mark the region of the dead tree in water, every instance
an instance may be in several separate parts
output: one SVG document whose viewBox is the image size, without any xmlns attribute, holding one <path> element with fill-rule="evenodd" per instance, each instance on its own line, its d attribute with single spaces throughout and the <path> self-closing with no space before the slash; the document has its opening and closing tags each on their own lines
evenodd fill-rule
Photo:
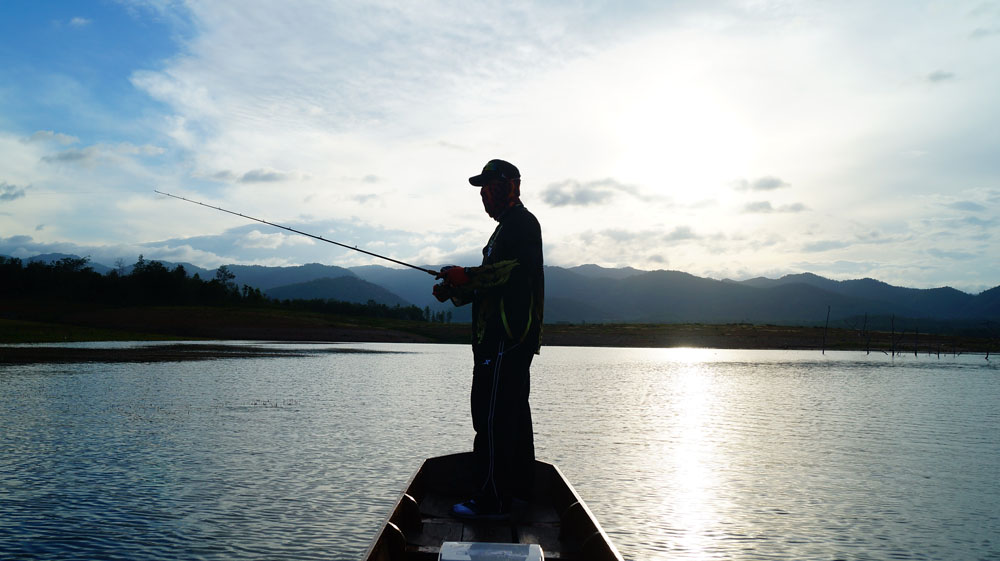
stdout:
<svg viewBox="0 0 1000 561">
<path fill-rule="evenodd" d="M 828 309 L 826 318 L 826 322 L 823 335 L 822 348 L 821 354 L 825 354 L 825 347 L 828 327 L 829 323 L 830 311 L 830 307 L 828 304 Z"/>
<path fill-rule="evenodd" d="M 895 356 L 895 340 L 894 317 L 894 313 L 891 317 L 891 325 L 890 344 L 890 348 L 891 356 Z"/>
<path fill-rule="evenodd" d="M 870 355 L 870 351 L 871 333 L 867 329 L 867 322 L 868 316 L 867 311 L 865 314 L 863 327 L 862 332 L 865 339 L 866 354 Z"/>
<path fill-rule="evenodd" d="M 866 354 L 870 354 L 871 333 L 867 328 L 868 315 L 865 311 L 862 324 L 859 329 L 857 325 L 856 320 L 852 319 L 849 324 L 849 328 L 856 332 L 859 339 L 863 341 Z"/>
<path fill-rule="evenodd" d="M 985 324 L 988 337 L 986 345 L 986 349 L 985 360 L 989 361 L 990 354 L 994 341 L 995 337 L 993 331 L 990 321 L 986 321 Z"/>
</svg>

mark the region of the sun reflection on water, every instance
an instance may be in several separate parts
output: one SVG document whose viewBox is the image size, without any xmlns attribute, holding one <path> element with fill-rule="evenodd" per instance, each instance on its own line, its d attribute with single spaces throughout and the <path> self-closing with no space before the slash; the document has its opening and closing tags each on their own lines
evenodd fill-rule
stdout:
<svg viewBox="0 0 1000 561">
<path fill-rule="evenodd" d="M 701 367 L 701 354 L 698 349 L 683 349 L 673 357 L 680 367 L 673 379 L 672 411 L 664 411 L 663 415 L 675 417 L 675 422 L 666 428 L 671 434 L 663 440 L 672 444 L 672 449 L 664 450 L 665 469 L 660 472 L 668 480 L 660 481 L 664 488 L 674 489 L 675 496 L 665 498 L 664 507 L 672 511 L 673 519 L 669 525 L 676 530 L 674 548 L 700 557 L 704 556 L 709 545 L 708 533 L 717 525 L 717 514 L 714 509 L 717 479 L 713 471 L 715 447 L 709 433 L 711 390 L 708 377 Z"/>
</svg>

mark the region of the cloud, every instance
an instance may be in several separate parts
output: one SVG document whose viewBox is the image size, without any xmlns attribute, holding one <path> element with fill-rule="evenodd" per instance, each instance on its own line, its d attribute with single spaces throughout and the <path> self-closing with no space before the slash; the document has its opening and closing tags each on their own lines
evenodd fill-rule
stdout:
<svg viewBox="0 0 1000 561">
<path fill-rule="evenodd" d="M 802 203 L 794 203 L 780 206 L 776 208 L 768 201 L 756 201 L 745 204 L 741 212 L 745 214 L 763 214 L 775 212 L 784 213 L 794 213 L 803 212 L 809 210 L 807 206 Z"/>
<path fill-rule="evenodd" d="M 789 187 L 792 185 L 778 177 L 772 176 L 764 176 L 751 181 L 744 179 L 740 179 L 733 182 L 733 189 L 740 191 L 769 191 L 781 188 Z"/>
<path fill-rule="evenodd" d="M 256 169 L 245 173 L 237 180 L 241 183 L 253 183 L 276 182 L 283 181 L 290 178 L 290 174 L 268 169 Z"/>
<path fill-rule="evenodd" d="M 375 263 L 385 265 L 389 263 L 346 248 L 320 242 L 312 238 L 290 233 L 270 231 L 255 224 L 248 224 L 228 229 L 221 233 L 168 239 L 141 244 L 141 250 L 147 257 L 174 260 L 168 256 L 173 248 L 185 247 L 200 254 L 185 260 L 203 267 L 214 267 L 224 263 L 287 265 L 317 262 L 347 266 Z M 429 238 L 426 232 L 390 229 L 375 226 L 354 219 L 350 221 L 328 220 L 298 222 L 290 221 L 286 225 L 300 231 L 323 236 L 326 240 L 371 251 L 410 263 L 421 263 L 421 254 L 456 247 L 453 236 L 447 236 L 445 240 Z M 477 235 L 472 249 L 468 251 L 469 255 L 481 255 L 480 251 L 482 240 Z"/>
<path fill-rule="evenodd" d="M 972 216 L 962 218 L 961 222 L 968 225 L 983 228 L 988 228 L 993 226 L 997 223 L 997 219 L 993 218 L 987 219 L 982 219 Z"/>
<path fill-rule="evenodd" d="M 463 152 L 468 151 L 468 147 L 442 140 L 436 143 L 437 146 L 450 150 L 463 151 Z"/>
<path fill-rule="evenodd" d="M 648 245 L 657 243 L 657 240 L 667 243 L 701 239 L 689 226 L 679 226 L 665 234 L 661 231 L 649 230 L 636 231 L 617 228 L 606 229 L 598 232 L 586 232 L 580 236 L 587 244 L 597 242 L 599 238 L 604 238 L 618 244 L 636 243 L 640 245 Z"/>
<path fill-rule="evenodd" d="M 0 238 L 0 248 L 2 248 L 4 252 L 8 252 L 9 247 L 32 243 L 33 239 L 31 236 L 23 235 L 16 235 L 6 238 Z"/>
<path fill-rule="evenodd" d="M 770 213 L 774 211 L 774 209 L 769 201 L 757 201 L 755 202 L 751 202 L 744 205 L 742 212 L 745 213 Z"/>
<path fill-rule="evenodd" d="M 151 145 L 136 145 L 129 142 L 123 142 L 115 145 L 96 144 L 77 149 L 75 148 L 42 157 L 42 161 L 48 163 L 79 163 L 88 164 L 106 160 L 119 160 L 123 157 L 136 156 L 156 156 L 164 153 L 165 149 Z"/>
<path fill-rule="evenodd" d="M 839 240 L 823 240 L 802 245 L 802 251 L 809 253 L 822 252 L 849 247 L 851 244 L 847 242 Z"/>
<path fill-rule="evenodd" d="M 933 83 L 943 82 L 955 79 L 955 74 L 953 73 L 941 70 L 937 70 L 925 76 L 926 81 Z"/>
<path fill-rule="evenodd" d="M 794 213 L 803 212 L 809 210 L 807 206 L 802 203 L 792 203 L 794 204 L 784 205 L 778 208 L 778 212 L 787 213 Z"/>
<path fill-rule="evenodd" d="M 92 23 L 92 20 L 87 18 L 81 17 L 74 17 L 69 20 L 69 25 L 73 27 L 84 27 Z"/>
<path fill-rule="evenodd" d="M 41 157 L 42 161 L 49 163 L 69 163 L 80 162 L 91 159 L 95 153 L 94 147 L 91 146 L 84 149 L 71 149 L 51 155 Z"/>
<path fill-rule="evenodd" d="M 400 3 L 317 2 L 290 7 L 253 0 L 239 11 L 220 3 L 167 0 L 120 0 L 139 22 L 190 20 L 163 30 L 172 37 L 146 37 L 136 54 L 162 42 L 146 59 L 116 67 L 117 77 L 95 82 L 83 56 L 80 70 L 7 95 L 16 102 L 0 119 L 30 126 L 0 135 L 0 179 L 25 189 L 29 202 L 51 191 L 29 216 L 23 200 L 5 206 L 18 220 L 0 219 L 0 230 L 29 233 L 38 223 L 51 225 L 45 238 L 144 241 L 216 231 L 228 222 L 195 220 L 179 229 L 161 223 L 150 195 L 115 194 L 145 182 L 237 209 L 261 209 L 283 224 L 308 213 L 408 230 L 393 239 L 399 256 L 479 250 L 481 228 L 493 227 L 460 186 L 482 161 L 505 153 L 538 180 L 530 195 L 542 208 L 547 241 L 563 263 L 649 261 L 660 252 L 676 267 L 696 273 L 725 260 L 710 255 L 718 247 L 749 270 L 771 270 L 787 263 L 804 243 L 823 251 L 822 239 L 852 242 L 850 257 L 892 264 L 915 258 L 929 263 L 928 247 L 981 253 L 981 262 L 968 265 L 998 271 L 990 253 L 1000 222 L 991 223 L 1000 195 L 956 194 L 953 185 L 998 185 L 989 148 L 996 109 L 986 47 L 993 48 L 999 19 L 970 19 L 966 10 L 905 10 L 889 20 L 863 3 L 831 21 L 822 9 L 782 3 L 778 10 L 736 7 L 729 3 L 638 3 L 608 11 L 532 3 L 498 6 L 435 5 L 435 9 Z M 278 238 L 242 238 L 256 248 L 243 252 L 234 239 L 198 247 L 212 258 L 236 261 L 354 259 L 332 247 L 267 250 Z M 441 234 L 475 230 L 454 247 L 415 244 L 429 234 L 420 221 L 437 214 Z M 63 34 L 82 39 L 110 21 L 98 11 L 79 10 L 94 23 L 78 29 L 67 26 L 73 11 L 59 15 Z M 594 248 L 577 241 L 582 230 L 607 227 L 630 229 L 599 237 Z M 316 177 L 308 183 L 330 187 L 291 193 L 269 188 Z M 869 89 L 881 79 L 949 95 L 920 95 L 905 88 Z M 889 21 L 894 33 L 870 35 L 854 22 Z M 106 152 L 90 145 L 99 139 L 112 144 L 129 139 L 136 145 Z M 143 97 L 141 103 L 105 86 L 116 81 Z M 39 98 L 36 118 L 18 116 L 33 95 Z M 679 201 L 670 221 L 661 208 L 669 193 Z M 143 158 L 156 153 L 143 143 L 167 145 L 171 157 Z M 885 234 L 862 239 L 854 231 L 876 226 Z M 800 254 L 819 262 L 848 251 Z M 368 231 L 360 231 L 348 239 L 366 248 Z M 116 168 L 99 159 L 110 154 L 129 165 Z M 941 275 L 969 274 L 944 262 Z M 933 227 L 912 228 L 924 216 L 934 216 Z M 939 230 L 955 237 L 921 244 Z M 698 52 L 705 64 L 689 67 L 690 52 Z M 888 57 L 858 56 L 897 47 Z M 911 195 L 899 200 L 896 185 L 906 185 Z M 816 226 L 793 220 L 815 214 Z M 876 201 L 860 214 L 857 201 Z M 530 129 L 513 145 L 502 141 Z M 711 235 L 717 228 L 727 235 L 717 243 Z"/>
<path fill-rule="evenodd" d="M 987 210 L 984 206 L 978 203 L 970 201 L 958 201 L 944 205 L 947 207 L 955 210 L 979 212 Z"/>
<path fill-rule="evenodd" d="M 116 154 L 125 155 L 155 156 L 165 153 L 165 149 L 157 146 L 147 144 L 143 145 L 135 145 L 129 142 L 123 142 L 111 148 L 111 151 Z"/>
<path fill-rule="evenodd" d="M 925 251 L 930 255 L 937 258 L 943 259 L 967 261 L 980 258 L 981 256 L 977 254 L 960 251 L 948 251 L 935 248 L 932 248 Z"/>
<path fill-rule="evenodd" d="M 982 39 L 996 35 L 1000 35 L 1000 28 L 977 28 L 970 34 L 970 38 L 975 39 Z"/>
<path fill-rule="evenodd" d="M 674 230 L 663 237 L 663 241 L 669 242 L 680 241 L 692 239 L 697 239 L 698 237 L 689 226 L 678 226 Z"/>
<path fill-rule="evenodd" d="M 719 206 L 719 202 L 714 199 L 703 199 L 705 200 L 698 201 L 688 205 L 688 208 L 693 209 L 706 209 Z"/>
<path fill-rule="evenodd" d="M 861 232 L 854 234 L 857 240 L 869 243 L 886 243 L 892 240 L 883 236 L 881 232 L 877 230 L 872 230 L 865 232 Z"/>
<path fill-rule="evenodd" d="M 53 141 L 63 145 L 68 145 L 76 143 L 80 141 L 77 137 L 48 130 L 38 130 L 29 137 L 22 139 L 22 142 L 28 143 L 33 142 L 44 142 Z"/>
<path fill-rule="evenodd" d="M 0 202 L 12 201 L 25 196 L 25 188 L 9 184 L 5 182 L 0 182 Z"/>
<path fill-rule="evenodd" d="M 294 235 L 282 233 L 270 233 L 266 234 L 256 230 L 252 230 L 235 242 L 240 246 L 246 248 L 255 248 L 276 249 L 283 246 L 294 245 L 312 245 L 315 243 L 312 239 L 299 235 Z"/>
<path fill-rule="evenodd" d="M 635 232 L 622 229 L 607 229 L 598 233 L 598 235 L 608 238 L 616 242 L 623 243 L 631 242 L 640 239 L 648 239 L 649 234 L 647 233 Z"/>
<path fill-rule="evenodd" d="M 881 266 L 880 262 L 868 261 L 856 261 L 836 260 L 834 261 L 801 261 L 789 264 L 786 270 L 776 274 L 771 278 L 777 278 L 786 274 L 810 272 L 831 278 L 843 277 L 854 278 L 873 275 Z"/>
<path fill-rule="evenodd" d="M 625 193 L 642 199 L 636 187 L 620 183 L 609 178 L 603 180 L 581 183 L 575 180 L 569 180 L 551 184 L 543 190 L 541 194 L 543 201 L 553 207 L 570 206 L 586 206 L 604 203 L 615 197 L 619 193 Z"/>
<path fill-rule="evenodd" d="M 751 189 L 755 191 L 767 191 L 790 186 L 790 184 L 777 177 L 769 176 L 765 176 L 754 181 L 751 186 Z"/>
</svg>

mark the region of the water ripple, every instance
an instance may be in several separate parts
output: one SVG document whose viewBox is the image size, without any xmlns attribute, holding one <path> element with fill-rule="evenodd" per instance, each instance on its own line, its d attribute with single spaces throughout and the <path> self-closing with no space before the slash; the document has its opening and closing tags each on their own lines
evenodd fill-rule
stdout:
<svg viewBox="0 0 1000 561">
<path fill-rule="evenodd" d="M 883 356 L 829 353 L 551 348 L 537 359 L 532 374 L 537 456 L 560 465 L 627 559 L 1000 559 L 1000 422 L 997 368 L 978 357 L 888 359 Z M 371 345 L 358 346 L 370 350 L 406 350 L 406 354 L 332 354 L 305 357 L 213 361 L 209 363 L 39 365 L 0 367 L 0 553 L 4 559 L 358 559 L 399 491 L 421 458 L 468 449 L 473 435 L 468 414 L 469 350 L 461 346 Z"/>
</svg>

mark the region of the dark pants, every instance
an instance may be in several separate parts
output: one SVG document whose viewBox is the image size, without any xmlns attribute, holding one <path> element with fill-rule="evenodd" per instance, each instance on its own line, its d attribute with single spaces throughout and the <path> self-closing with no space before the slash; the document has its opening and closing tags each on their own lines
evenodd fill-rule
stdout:
<svg viewBox="0 0 1000 561">
<path fill-rule="evenodd" d="M 534 453 L 532 423 L 529 405 L 530 367 L 534 354 L 531 346 L 502 341 L 492 345 L 488 343 L 475 346 L 475 362 L 471 398 L 473 424 L 475 431 L 474 452 L 482 483 L 480 500 L 490 507 L 507 510 L 512 497 L 528 497 L 532 486 Z"/>
</svg>

